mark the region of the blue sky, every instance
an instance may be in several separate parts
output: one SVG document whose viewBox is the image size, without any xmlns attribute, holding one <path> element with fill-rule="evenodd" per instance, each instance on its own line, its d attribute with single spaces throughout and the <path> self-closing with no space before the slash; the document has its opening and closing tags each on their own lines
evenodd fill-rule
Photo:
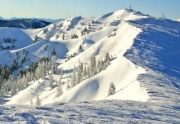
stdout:
<svg viewBox="0 0 180 124">
<path fill-rule="evenodd" d="M 167 18 L 175 19 L 176 18 L 180 18 L 180 0 L 127 0 L 0 0 L 0 16 L 5 17 L 3 18 L 18 17 L 32 17 L 55 18 L 66 18 L 72 16 L 76 16 L 81 15 L 84 17 L 98 17 L 104 14 L 120 9 L 122 9 L 131 5 L 134 10 L 139 11 L 140 11 L 145 14 L 149 14 L 158 17 L 162 15 L 163 12 Z"/>
</svg>

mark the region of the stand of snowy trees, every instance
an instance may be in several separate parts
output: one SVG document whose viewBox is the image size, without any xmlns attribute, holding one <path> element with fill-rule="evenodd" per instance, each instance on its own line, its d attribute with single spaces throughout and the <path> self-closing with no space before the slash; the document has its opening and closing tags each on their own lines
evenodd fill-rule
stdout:
<svg viewBox="0 0 180 124">
<path fill-rule="evenodd" d="M 95 56 L 92 56 L 89 64 L 87 65 L 84 64 L 79 62 L 79 65 L 76 67 L 74 67 L 73 71 L 70 78 L 71 78 L 68 83 L 67 85 L 67 89 L 71 88 L 75 86 L 84 80 L 93 76 L 97 74 L 103 70 L 105 70 L 110 64 L 110 58 L 109 53 L 106 53 L 105 58 L 104 60 L 99 60 L 97 61 Z"/>
<path fill-rule="evenodd" d="M 1 87 L 0 94 L 1 96 L 6 95 L 14 95 L 15 93 L 24 89 L 27 88 L 27 87 L 31 81 L 35 81 L 41 78 L 48 77 L 49 81 L 49 87 L 54 88 L 54 83 L 58 84 L 57 85 L 56 91 L 57 89 L 56 96 L 57 98 L 63 94 L 62 85 L 62 80 L 63 72 L 61 69 L 60 75 L 58 80 L 56 82 L 53 78 L 54 73 L 55 74 L 59 74 L 59 72 L 60 70 L 57 69 L 56 58 L 53 54 L 51 60 L 47 59 L 48 58 L 41 59 L 38 63 L 30 65 L 31 66 L 27 69 L 26 73 L 20 73 L 18 77 L 15 78 L 14 76 L 10 75 L 8 79 L 9 80 L 4 80 Z M 106 69 L 110 64 L 110 57 L 108 53 L 106 53 L 105 58 L 102 60 L 96 60 L 96 57 L 94 56 L 91 57 L 90 62 L 91 63 L 85 64 L 79 62 L 79 64 L 76 68 L 75 66 L 71 75 L 69 75 L 67 83 L 67 90 L 74 87 L 75 86 L 84 80 L 93 76 L 101 72 L 101 71 Z M 115 92 L 115 87 L 113 83 L 111 83 L 108 95 L 113 95 Z M 37 105 L 40 105 L 40 99 L 38 95 L 37 98 L 37 102 L 36 100 Z M 31 101 L 31 104 L 33 104 L 33 101 Z"/>
<path fill-rule="evenodd" d="M 53 74 L 56 70 L 57 72 L 57 65 L 55 63 L 55 57 L 53 56 L 51 60 L 51 61 L 47 58 L 43 58 L 39 60 L 39 62 L 32 64 L 30 64 L 30 66 L 25 72 L 19 73 L 18 77 L 14 77 L 13 75 L 10 75 L 9 78 L 1 81 L 0 94 L 0 96 L 7 95 L 9 95 L 10 94 L 11 96 L 15 94 L 17 92 L 24 89 L 28 86 L 29 82 L 37 80 L 44 77 L 45 76 L 49 75 L 50 69 Z"/>
</svg>

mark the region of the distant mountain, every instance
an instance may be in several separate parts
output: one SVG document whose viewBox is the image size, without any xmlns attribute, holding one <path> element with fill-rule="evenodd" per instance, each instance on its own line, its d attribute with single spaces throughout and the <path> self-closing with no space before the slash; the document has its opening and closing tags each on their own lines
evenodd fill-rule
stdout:
<svg viewBox="0 0 180 124">
<path fill-rule="evenodd" d="M 180 22 L 180 18 L 178 19 L 175 20 L 179 22 Z"/>
<path fill-rule="evenodd" d="M 65 19 L 56 19 L 44 18 L 31 18 L 34 19 L 43 20 L 44 21 L 53 23 L 58 22 L 63 20 Z"/>
<path fill-rule="evenodd" d="M 51 24 L 51 22 L 43 21 L 45 20 L 30 19 L 18 19 L 14 20 L 0 20 L 0 27 L 13 27 L 17 28 L 30 29 L 28 28 L 32 29 L 35 29 L 45 27 L 50 24 Z"/>
<path fill-rule="evenodd" d="M 0 15 L 0 20 L 5 20 L 1 17 Z"/>
<path fill-rule="evenodd" d="M 20 18 L 16 17 L 12 17 L 8 19 L 5 20 L 16 20 L 25 19 L 29 19 L 36 20 L 34 19 L 41 20 L 52 23 L 64 20 L 65 19 L 58 19 L 44 18 Z"/>
</svg>

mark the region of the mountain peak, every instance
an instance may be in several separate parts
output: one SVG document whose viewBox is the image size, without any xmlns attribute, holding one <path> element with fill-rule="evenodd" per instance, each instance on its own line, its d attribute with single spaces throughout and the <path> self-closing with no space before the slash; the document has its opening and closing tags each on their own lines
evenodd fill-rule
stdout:
<svg viewBox="0 0 180 124">
<path fill-rule="evenodd" d="M 99 18 L 100 21 L 109 22 L 111 22 L 115 20 L 135 20 L 141 18 L 146 18 L 147 16 L 148 15 L 143 14 L 139 11 L 135 11 L 132 9 L 122 9 L 106 14 Z"/>
<path fill-rule="evenodd" d="M 5 19 L 0 16 L 0 20 L 4 20 Z"/>
</svg>

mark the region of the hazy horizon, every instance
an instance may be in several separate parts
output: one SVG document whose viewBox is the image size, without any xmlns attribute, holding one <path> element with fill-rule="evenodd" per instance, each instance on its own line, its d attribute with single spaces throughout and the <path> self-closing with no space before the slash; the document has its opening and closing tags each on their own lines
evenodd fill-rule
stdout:
<svg viewBox="0 0 180 124">
<path fill-rule="evenodd" d="M 69 0 L 65 1 L 61 0 L 50 0 L 52 1 L 34 0 L 29 1 L 19 0 L 9 1 L 0 0 L 1 4 L 0 3 L 1 12 L 0 10 L 0 15 L 2 18 L 6 18 L 8 19 L 13 17 L 22 18 L 39 18 L 56 19 L 63 18 L 63 19 L 74 16 L 78 16 L 80 15 L 87 18 L 92 17 L 98 17 L 104 14 L 115 11 L 121 9 L 128 8 L 130 4 L 135 11 L 141 11 L 142 13 L 147 14 L 154 16 L 159 17 L 164 13 L 167 18 L 174 19 L 180 18 L 180 14 L 178 12 L 180 11 L 179 4 L 180 6 L 180 2 L 179 0 L 175 0 L 171 2 L 167 0 L 149 1 L 133 1 L 135 0 L 122 1 L 116 0 L 112 1 L 106 0 L 102 0 L 94 1 L 96 0 L 87 1 L 75 0 L 77 1 Z"/>
</svg>

